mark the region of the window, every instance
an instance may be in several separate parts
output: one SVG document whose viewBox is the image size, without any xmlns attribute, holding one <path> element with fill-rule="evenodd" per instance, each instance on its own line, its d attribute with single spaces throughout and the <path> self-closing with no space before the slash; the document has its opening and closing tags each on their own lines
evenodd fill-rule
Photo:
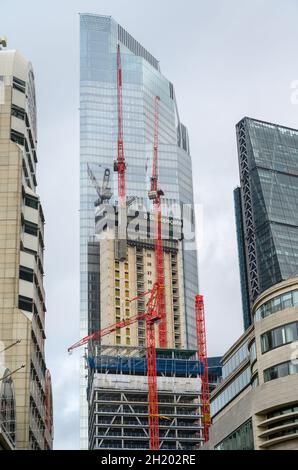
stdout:
<svg viewBox="0 0 298 470">
<path fill-rule="evenodd" d="M 33 222 L 25 221 L 24 224 L 24 229 L 25 233 L 35 236 L 37 236 L 38 232 L 38 228 L 37 224 L 31 223 Z"/>
<path fill-rule="evenodd" d="M 116 287 L 119 287 L 120 285 L 120 280 L 118 279 L 116 279 L 115 284 Z"/>
<path fill-rule="evenodd" d="M 38 199 L 31 196 L 26 195 L 25 198 L 25 205 L 32 208 L 37 209 L 38 209 Z"/>
<path fill-rule="evenodd" d="M 256 347 L 255 340 L 251 345 L 249 352 L 250 356 L 250 363 L 253 364 L 256 360 L 257 357 L 256 352 Z"/>
<path fill-rule="evenodd" d="M 32 313 L 33 301 L 32 299 L 24 296 L 19 296 L 18 308 L 22 310 L 24 310 Z"/>
<path fill-rule="evenodd" d="M 19 278 L 21 279 L 29 282 L 33 282 L 34 272 L 33 274 L 33 269 L 22 266 L 20 266 L 19 273 Z"/>
<path fill-rule="evenodd" d="M 127 281 L 125 281 L 125 288 L 129 288 L 129 282 Z"/>
<path fill-rule="evenodd" d="M 22 146 L 24 146 L 24 142 L 25 138 L 24 139 L 24 134 L 21 133 L 12 129 L 11 130 L 11 140 L 16 143 Z"/>
<path fill-rule="evenodd" d="M 13 88 L 23 93 L 25 93 L 26 89 L 26 82 L 22 80 L 15 77 L 13 77 Z"/>
<path fill-rule="evenodd" d="M 25 109 L 22 108 L 14 104 L 12 104 L 11 112 L 12 116 L 14 116 L 22 120 L 25 120 Z"/>
<path fill-rule="evenodd" d="M 298 373 L 298 365 L 293 362 L 289 361 L 282 363 L 271 367 L 265 370 L 264 371 L 264 381 L 267 382 L 273 380 L 290 375 Z"/>
<path fill-rule="evenodd" d="M 298 340 L 298 322 L 293 322 L 271 330 L 265 333 L 261 337 L 261 344 L 262 354 L 273 349 L 281 346 Z"/>
</svg>

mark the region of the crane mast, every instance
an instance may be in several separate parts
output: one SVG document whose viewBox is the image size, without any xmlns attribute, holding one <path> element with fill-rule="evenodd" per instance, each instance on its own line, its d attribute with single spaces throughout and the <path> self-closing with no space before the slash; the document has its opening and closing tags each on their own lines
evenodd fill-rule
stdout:
<svg viewBox="0 0 298 470">
<path fill-rule="evenodd" d="M 205 320 L 204 301 L 203 295 L 197 294 L 195 300 L 196 321 L 197 339 L 198 358 L 203 367 L 203 371 L 200 377 L 202 382 L 201 389 L 201 401 L 203 420 L 203 432 L 204 440 L 206 443 L 209 439 L 210 417 L 210 391 L 209 387 L 208 364 L 207 349 Z"/>
<path fill-rule="evenodd" d="M 124 261 L 126 258 L 127 243 L 126 238 L 127 219 L 126 198 L 126 194 L 125 175 L 126 167 L 124 151 L 123 126 L 123 116 L 122 93 L 122 69 L 121 60 L 120 43 L 117 46 L 117 112 L 118 129 L 117 150 L 117 159 L 114 163 L 114 171 L 118 172 L 118 241 L 116 245 L 116 256 L 120 261 Z"/>
<path fill-rule="evenodd" d="M 154 324 L 160 320 L 157 307 L 158 291 L 157 283 L 155 283 L 151 291 L 150 291 L 130 300 L 133 301 L 145 295 L 150 294 L 149 301 L 148 299 L 146 312 L 140 313 L 128 318 L 122 320 L 105 328 L 86 336 L 68 348 L 68 352 L 70 353 L 75 349 L 88 343 L 99 339 L 117 330 L 117 329 L 125 327 L 141 320 L 145 320 L 146 326 L 147 352 L 147 372 L 148 386 L 149 418 L 150 450 L 158 450 L 160 445 L 159 434 L 158 396 L 157 389 L 156 349 L 155 334 Z"/>
<path fill-rule="evenodd" d="M 164 266 L 163 253 L 162 230 L 161 198 L 164 193 L 159 187 L 158 182 L 158 136 L 159 114 L 159 109 L 160 99 L 157 95 L 154 100 L 154 134 L 153 155 L 152 172 L 150 188 L 148 195 L 149 199 L 153 201 L 153 208 L 155 216 L 155 255 L 157 288 L 158 292 L 157 306 L 160 318 L 159 331 L 159 343 L 160 347 L 167 347 L 167 330 L 166 317 L 165 294 L 165 285 Z"/>
<path fill-rule="evenodd" d="M 122 71 L 121 60 L 120 43 L 117 46 L 117 103 L 118 129 L 117 152 L 117 159 L 114 166 L 115 169 L 118 173 L 118 189 L 119 205 L 124 205 L 125 207 L 126 201 L 125 174 L 126 166 L 124 153 L 123 130 L 123 119 L 122 96 Z"/>
</svg>

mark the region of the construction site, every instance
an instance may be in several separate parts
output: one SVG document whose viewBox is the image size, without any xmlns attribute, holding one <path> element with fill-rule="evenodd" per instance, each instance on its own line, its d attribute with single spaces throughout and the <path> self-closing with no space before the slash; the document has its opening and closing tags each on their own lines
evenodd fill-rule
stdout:
<svg viewBox="0 0 298 470">
<path fill-rule="evenodd" d="M 88 179 L 93 190 L 94 218 L 94 234 L 88 240 L 88 334 L 68 348 L 70 352 L 79 347 L 83 347 L 88 380 L 87 388 L 89 449 L 186 449 L 197 450 L 208 440 L 210 421 L 210 395 L 203 295 L 198 294 L 191 299 L 185 294 L 188 277 L 184 244 L 185 240 L 183 214 L 169 211 L 166 196 L 159 180 L 159 141 L 160 117 L 165 111 L 162 99 L 159 95 L 152 95 L 151 156 L 147 165 L 151 174 L 148 184 L 147 199 L 126 190 L 126 178 L 127 166 L 125 155 L 123 88 L 125 77 L 122 70 L 122 45 L 118 41 L 115 56 L 117 111 L 117 155 L 112 168 L 108 165 L 101 171 L 102 179 L 98 177 L 94 163 L 86 163 Z M 189 324 L 185 312 L 190 303 L 193 312 L 191 336 L 195 339 L 195 348 L 189 349 Z M 117 189 L 113 191 L 111 176 L 114 172 L 117 176 Z M 184 129 L 179 125 L 180 133 Z"/>
</svg>

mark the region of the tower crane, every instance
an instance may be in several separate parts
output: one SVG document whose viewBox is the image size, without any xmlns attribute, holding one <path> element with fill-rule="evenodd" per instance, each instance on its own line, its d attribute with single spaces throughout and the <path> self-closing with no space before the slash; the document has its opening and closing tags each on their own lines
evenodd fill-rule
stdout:
<svg viewBox="0 0 298 470">
<path fill-rule="evenodd" d="M 126 203 L 125 173 L 126 167 L 124 152 L 123 131 L 123 120 L 122 97 L 122 71 L 121 60 L 120 43 L 117 46 L 117 103 L 118 125 L 117 155 L 117 159 L 114 163 L 114 170 L 118 172 L 118 189 L 119 205 L 125 205 Z"/>
<path fill-rule="evenodd" d="M 153 207 L 155 215 L 155 256 L 156 272 L 157 296 L 157 306 L 160 318 L 159 331 L 159 341 L 160 347 L 167 347 L 167 330 L 166 317 L 165 294 L 165 285 L 164 266 L 163 253 L 162 230 L 161 198 L 164 194 L 158 183 L 158 136 L 159 114 L 160 97 L 155 96 L 154 103 L 154 134 L 153 155 L 152 174 L 150 182 L 150 190 L 148 194 L 149 199 L 153 201 Z"/>
<path fill-rule="evenodd" d="M 160 319 L 157 306 L 158 298 L 158 287 L 156 282 L 152 289 L 152 290 L 130 300 L 131 302 L 150 293 L 146 311 L 135 315 L 121 320 L 121 321 L 86 336 L 68 348 L 68 352 L 71 353 L 74 349 L 99 339 L 117 330 L 117 329 L 125 327 L 141 320 L 145 320 L 146 326 L 147 352 L 147 366 L 148 388 L 149 416 L 150 449 L 155 450 L 159 449 L 160 442 L 159 437 L 159 425 L 158 404 L 157 381 L 156 358 L 155 325 Z"/>
<path fill-rule="evenodd" d="M 111 189 L 109 185 L 110 177 L 110 170 L 109 168 L 105 168 L 103 177 L 102 186 L 100 187 L 96 178 L 92 170 L 89 165 L 88 163 L 87 165 L 87 169 L 89 177 L 92 182 L 98 196 L 98 200 L 94 202 L 96 206 L 101 204 L 106 200 L 110 200 L 112 196 L 112 194 Z"/>
<path fill-rule="evenodd" d="M 198 358 L 203 366 L 203 371 L 201 375 L 201 401 L 203 420 L 203 432 L 204 440 L 206 443 L 209 439 L 209 429 L 211 424 L 210 413 L 210 391 L 209 387 L 208 366 L 207 348 L 206 335 L 205 316 L 204 305 L 204 300 L 203 295 L 197 294 L 195 300 L 196 321 L 197 339 Z"/>
<path fill-rule="evenodd" d="M 114 169 L 118 174 L 118 244 L 116 245 L 118 249 L 117 257 L 122 261 L 126 260 L 126 245 L 127 247 L 126 239 L 127 217 L 126 191 L 125 176 L 126 167 L 124 151 L 123 128 L 123 119 L 122 96 L 122 69 L 121 60 L 120 43 L 117 46 L 117 114 L 118 128 L 117 151 L 117 158 L 114 162 Z"/>
</svg>

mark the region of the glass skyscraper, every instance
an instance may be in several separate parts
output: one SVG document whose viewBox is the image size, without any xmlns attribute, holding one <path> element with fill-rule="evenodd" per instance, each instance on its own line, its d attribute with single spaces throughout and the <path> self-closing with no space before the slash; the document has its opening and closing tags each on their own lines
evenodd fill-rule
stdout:
<svg viewBox="0 0 298 470">
<path fill-rule="evenodd" d="M 234 195 L 239 258 L 244 324 L 245 330 L 251 323 L 251 308 L 258 295 L 275 284 L 296 275 L 298 271 L 298 130 L 245 117 L 236 125 L 240 178 L 240 188 L 235 188 Z"/>
<path fill-rule="evenodd" d="M 81 337 L 96 327 L 94 319 L 99 304 L 98 293 L 94 287 L 99 277 L 105 274 L 99 272 L 98 254 L 94 240 L 94 209 L 95 191 L 90 178 L 90 168 L 100 185 L 106 169 L 109 176 L 112 196 L 117 201 L 117 175 L 113 171 L 113 163 L 117 154 L 117 104 L 116 63 L 117 45 L 120 44 L 123 75 L 123 117 L 125 157 L 127 165 L 126 176 L 126 196 L 135 196 L 147 203 L 152 160 L 154 113 L 154 96 L 160 96 L 159 137 L 159 180 L 165 195 L 162 202 L 164 211 L 170 212 L 173 205 L 180 206 L 187 205 L 190 222 L 194 227 L 192 168 L 187 130 L 180 120 L 173 84 L 161 74 L 159 62 L 147 50 L 110 17 L 90 14 L 80 14 L 81 37 L 80 42 L 80 232 L 81 254 Z M 183 254 L 183 267 L 184 311 L 186 328 L 187 348 L 196 348 L 194 299 L 198 289 L 197 257 L 195 243 L 190 243 L 185 236 Z M 86 448 L 88 444 L 87 427 L 86 372 L 82 361 L 81 384 L 81 446 Z"/>
</svg>

